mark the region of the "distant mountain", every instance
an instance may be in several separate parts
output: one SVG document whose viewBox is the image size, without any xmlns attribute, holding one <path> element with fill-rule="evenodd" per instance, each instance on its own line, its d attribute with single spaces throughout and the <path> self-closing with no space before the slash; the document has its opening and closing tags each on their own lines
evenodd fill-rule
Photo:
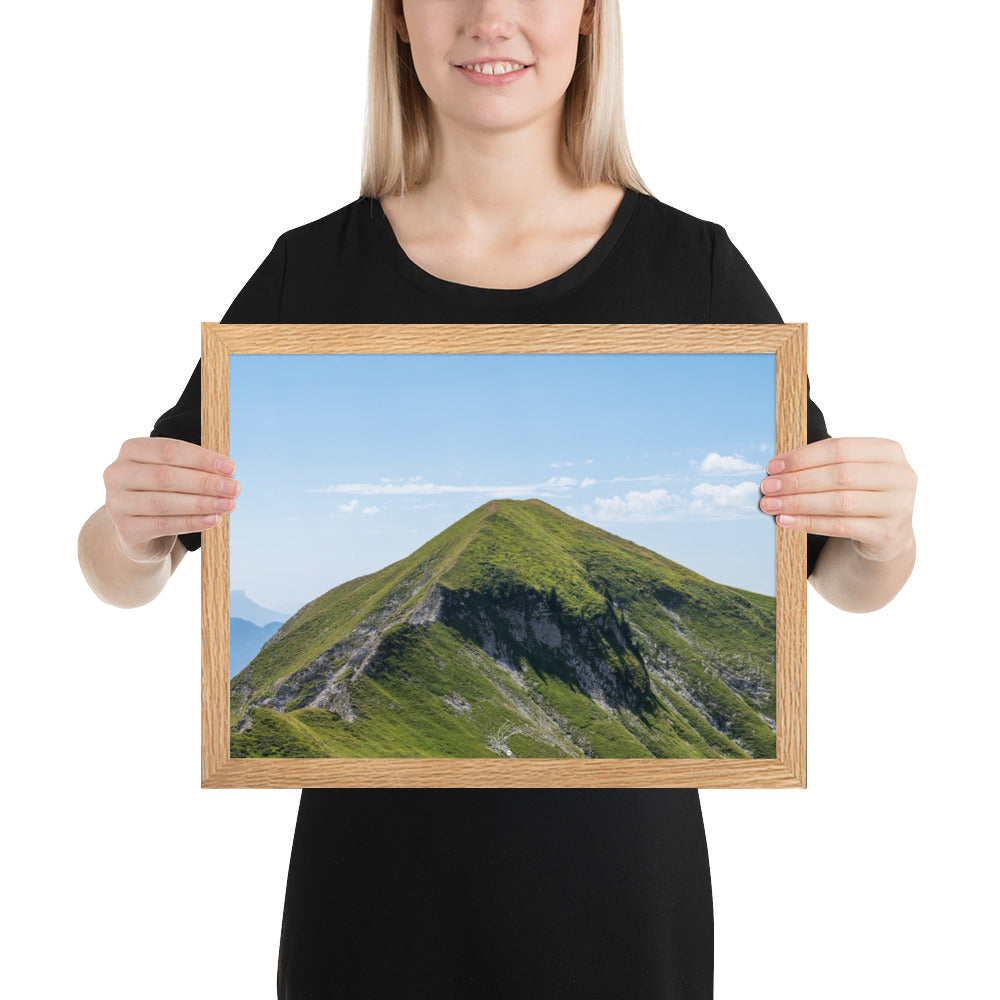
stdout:
<svg viewBox="0 0 1000 1000">
<path fill-rule="evenodd" d="M 242 619 L 258 626 L 265 626 L 273 622 L 281 623 L 287 620 L 290 613 L 269 609 L 262 607 L 249 598 L 244 590 L 230 590 L 230 617 Z"/>
<path fill-rule="evenodd" d="M 244 619 L 230 617 L 230 669 L 231 677 L 244 668 L 260 651 L 264 643 L 275 634 L 281 625 L 281 621 L 273 621 L 263 626 L 258 626 Z"/>
<path fill-rule="evenodd" d="M 492 500 L 458 521 L 407 557 L 375 573 L 344 583 L 304 606 L 285 623 L 231 685 L 231 754 L 235 757 L 775 757 L 775 599 L 718 584 L 647 549 L 574 518 L 539 500 Z"/>
</svg>

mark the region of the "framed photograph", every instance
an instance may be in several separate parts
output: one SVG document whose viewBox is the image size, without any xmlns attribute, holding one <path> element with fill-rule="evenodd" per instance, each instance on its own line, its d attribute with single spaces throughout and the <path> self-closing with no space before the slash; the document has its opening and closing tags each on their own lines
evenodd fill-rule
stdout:
<svg viewBox="0 0 1000 1000">
<path fill-rule="evenodd" d="M 242 489 L 235 513 L 203 538 L 203 706 L 202 783 L 204 787 L 477 786 L 805 787 L 806 537 L 782 530 L 758 506 L 767 460 L 806 443 L 806 328 L 804 324 L 761 326 L 575 325 L 396 325 L 242 326 L 203 324 L 202 444 L 232 456 Z"/>
</svg>

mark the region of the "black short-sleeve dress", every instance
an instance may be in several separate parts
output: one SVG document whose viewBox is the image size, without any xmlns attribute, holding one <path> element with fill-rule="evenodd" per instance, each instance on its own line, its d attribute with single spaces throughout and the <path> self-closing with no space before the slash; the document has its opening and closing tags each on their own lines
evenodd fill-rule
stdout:
<svg viewBox="0 0 1000 1000">
<path fill-rule="evenodd" d="M 291 855 L 278 965 L 278 997 L 303 998 L 536 998 L 586 1000 L 677 998 L 700 1000 L 713 996 L 713 915 L 709 864 L 697 790 L 681 789 L 409 789 L 303 789 Z M 781 323 L 773 302 L 722 227 L 687 215 L 645 194 L 627 189 L 609 228 L 583 260 L 551 280 L 525 289 L 486 289 L 445 281 L 421 269 L 404 254 L 378 201 L 365 196 L 322 219 L 282 234 L 221 321 L 244 324 L 451 323 Z M 178 403 L 159 418 L 151 434 L 200 442 L 200 366 L 196 368 Z M 808 441 L 828 437 L 822 413 L 808 401 Z M 825 539 L 809 536 L 808 568 L 811 573 Z M 200 546 L 199 534 L 181 536 L 188 550 Z"/>
</svg>

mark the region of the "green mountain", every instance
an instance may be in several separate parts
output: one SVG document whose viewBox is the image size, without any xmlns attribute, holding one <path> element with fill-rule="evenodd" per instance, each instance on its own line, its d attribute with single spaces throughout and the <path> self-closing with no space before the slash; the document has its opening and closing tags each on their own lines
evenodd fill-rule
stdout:
<svg viewBox="0 0 1000 1000">
<path fill-rule="evenodd" d="M 409 556 L 377 572 L 340 585 L 298 610 L 231 683 L 232 757 L 697 757 L 775 757 L 775 599 L 717 584 L 649 550 L 572 517 L 539 500 L 491 500 L 455 523 Z"/>
</svg>

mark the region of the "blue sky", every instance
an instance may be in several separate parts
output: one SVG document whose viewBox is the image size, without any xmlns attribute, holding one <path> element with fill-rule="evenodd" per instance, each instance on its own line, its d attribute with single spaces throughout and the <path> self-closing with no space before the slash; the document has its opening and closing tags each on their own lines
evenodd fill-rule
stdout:
<svg viewBox="0 0 1000 1000">
<path fill-rule="evenodd" d="M 757 508 L 759 483 L 775 446 L 774 355 L 234 355 L 231 359 L 231 451 L 242 492 L 232 519 L 231 585 L 267 608 L 295 608 L 341 583 L 399 560 L 488 499 L 539 497 L 570 514 L 650 548 L 717 581 L 772 595 L 775 587 L 774 523 Z"/>
</svg>

